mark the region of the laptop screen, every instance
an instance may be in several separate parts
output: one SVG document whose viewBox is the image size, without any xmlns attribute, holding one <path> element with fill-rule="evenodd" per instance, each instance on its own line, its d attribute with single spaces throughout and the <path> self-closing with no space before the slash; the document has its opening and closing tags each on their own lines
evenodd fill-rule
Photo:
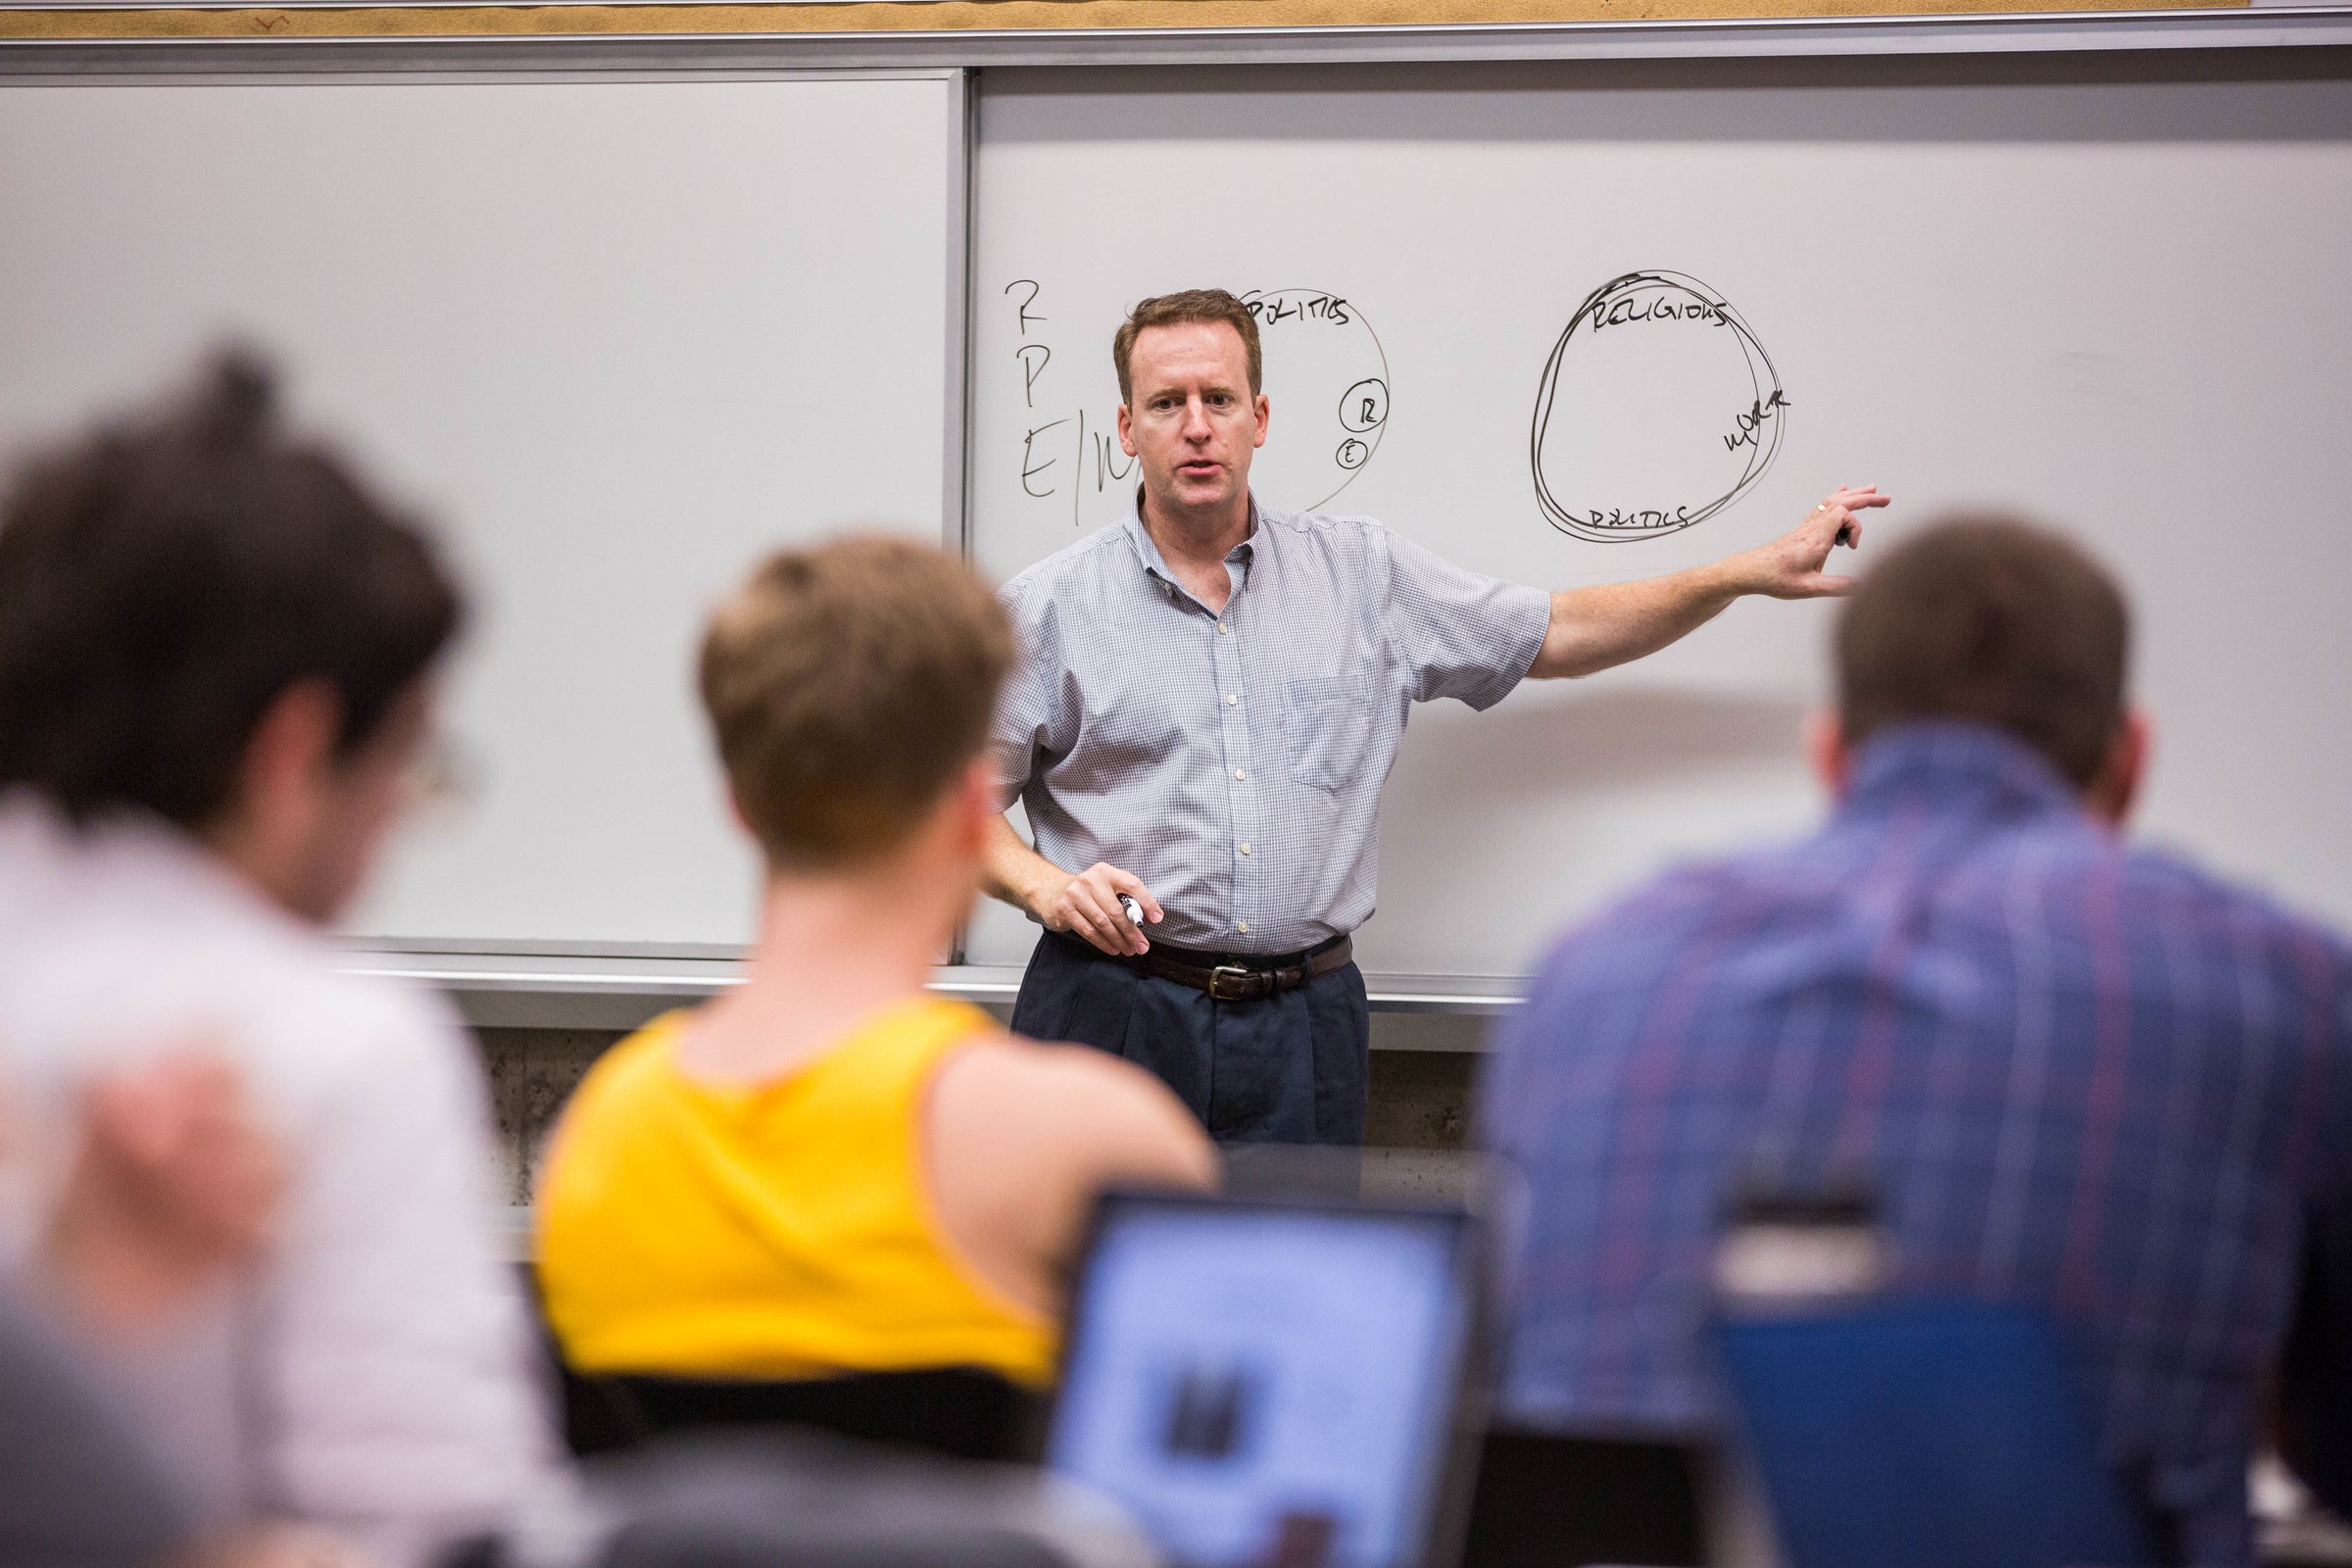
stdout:
<svg viewBox="0 0 2352 1568">
<path fill-rule="evenodd" d="M 1423 1560 L 1445 1476 L 1469 1338 L 1472 1271 L 1462 1215 L 1119 1196 L 1106 1200 L 1073 1301 L 1069 1344 L 1048 1459 L 1053 1469 L 1117 1499 L 1169 1558 L 1190 1568 L 1330 1564 L 1337 1568 L 1385 1568 Z"/>
</svg>

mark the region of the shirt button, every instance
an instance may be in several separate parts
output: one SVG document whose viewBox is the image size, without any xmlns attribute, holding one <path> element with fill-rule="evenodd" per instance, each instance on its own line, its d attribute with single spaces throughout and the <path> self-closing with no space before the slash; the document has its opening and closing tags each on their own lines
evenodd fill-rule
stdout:
<svg viewBox="0 0 2352 1568">
<path fill-rule="evenodd" d="M 1225 623 L 1220 621 L 1217 626 L 1217 630 L 1220 635 L 1229 635 L 1229 626 Z"/>
<path fill-rule="evenodd" d="M 1240 699 L 1237 694 L 1229 694 L 1226 700 L 1229 707 L 1238 705 Z"/>
<path fill-rule="evenodd" d="M 1252 846 L 1248 843 L 1244 843 L 1239 846 L 1239 852 L 1242 856 L 1247 857 L 1252 855 Z"/>
<path fill-rule="evenodd" d="M 1240 933 L 1247 934 L 1250 929 L 1250 924 L 1246 919 L 1238 922 L 1237 929 Z"/>
<path fill-rule="evenodd" d="M 1234 776 L 1236 780 L 1246 780 L 1247 776 L 1247 770 L 1239 768 L 1234 770 Z"/>
</svg>

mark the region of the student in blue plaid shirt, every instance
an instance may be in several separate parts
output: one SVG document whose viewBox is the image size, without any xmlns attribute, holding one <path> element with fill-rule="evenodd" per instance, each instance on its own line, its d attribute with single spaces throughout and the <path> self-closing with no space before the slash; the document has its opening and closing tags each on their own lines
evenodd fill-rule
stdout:
<svg viewBox="0 0 2352 1568">
<path fill-rule="evenodd" d="M 2352 952 L 2332 933 L 2122 834 L 2148 757 L 2148 726 L 2126 703 L 2127 609 L 2109 575 L 2059 536 L 1994 518 L 1935 526 L 1887 554 L 1845 607 L 1837 640 L 1839 714 L 1816 734 L 1816 761 L 1837 802 L 1824 828 L 1799 844 L 1674 872 L 1564 937 L 1545 957 L 1528 1006 L 1508 1025 L 1481 1094 L 1480 1138 L 1523 1178 L 1526 1209 L 1514 1243 L 1503 1404 L 1516 1421 L 1561 1429 L 1683 1432 L 1709 1427 L 1716 1413 L 1696 1339 L 1726 1196 L 1762 1169 L 1797 1182 L 1866 1175 L 1894 1247 L 1895 1288 L 2030 1306 L 2081 1332 L 2089 1346 L 2105 1457 L 2154 1526 L 2168 1562 L 2250 1564 L 2246 1484 L 2259 1383 L 2276 1368 L 2300 1298 L 2299 1368 L 2279 1389 L 2323 1490 L 2345 1502 L 2342 1382 L 2352 1309 Z"/>
</svg>

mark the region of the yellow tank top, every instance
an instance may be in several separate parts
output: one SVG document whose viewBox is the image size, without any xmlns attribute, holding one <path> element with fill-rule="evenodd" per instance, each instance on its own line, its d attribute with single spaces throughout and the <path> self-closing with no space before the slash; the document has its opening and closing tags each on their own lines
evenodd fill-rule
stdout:
<svg viewBox="0 0 2352 1568">
<path fill-rule="evenodd" d="M 985 1366 L 1036 1387 L 1051 1379 L 1055 1344 L 1052 1324 L 998 1292 L 959 1259 L 930 1204 L 921 1146 L 924 1092 L 944 1056 L 996 1029 L 986 1014 L 959 1003 L 914 998 L 871 1015 L 822 1055 L 781 1078 L 748 1087 L 705 1084 L 678 1069 L 674 1051 L 690 1014 L 671 1012 L 620 1043 L 595 1064 L 566 1109 L 537 1203 L 539 1265 L 547 1313 L 568 1360 L 581 1371 L 783 1378 L 956 1365 Z"/>
</svg>

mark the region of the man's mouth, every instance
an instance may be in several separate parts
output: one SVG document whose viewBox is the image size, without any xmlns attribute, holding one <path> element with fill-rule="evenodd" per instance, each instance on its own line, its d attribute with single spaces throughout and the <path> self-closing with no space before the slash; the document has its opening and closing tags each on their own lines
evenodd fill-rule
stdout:
<svg viewBox="0 0 2352 1568">
<path fill-rule="evenodd" d="M 1195 461 L 1180 465 L 1178 471 L 1182 474 L 1194 477 L 1207 477 L 1216 473 L 1222 466 L 1212 461 Z"/>
</svg>

